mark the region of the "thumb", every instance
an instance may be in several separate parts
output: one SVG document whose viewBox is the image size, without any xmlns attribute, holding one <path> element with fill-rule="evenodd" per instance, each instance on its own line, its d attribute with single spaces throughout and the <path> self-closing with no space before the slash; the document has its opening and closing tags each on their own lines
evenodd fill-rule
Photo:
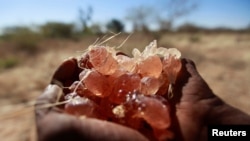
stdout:
<svg viewBox="0 0 250 141">
<path fill-rule="evenodd" d="M 43 93 L 37 99 L 35 106 L 35 111 L 36 117 L 37 119 L 42 117 L 47 114 L 51 111 L 58 111 L 58 107 L 56 107 L 52 104 L 55 104 L 61 96 L 62 94 L 62 90 L 59 86 L 51 84 L 47 86 Z"/>
</svg>

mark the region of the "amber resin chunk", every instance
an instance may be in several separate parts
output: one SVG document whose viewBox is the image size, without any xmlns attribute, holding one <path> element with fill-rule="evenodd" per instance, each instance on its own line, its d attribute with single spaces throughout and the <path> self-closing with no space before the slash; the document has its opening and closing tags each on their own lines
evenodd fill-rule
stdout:
<svg viewBox="0 0 250 141">
<path fill-rule="evenodd" d="M 141 80 L 141 93 L 143 93 L 145 95 L 152 95 L 157 94 L 155 93 L 159 90 L 160 84 L 160 83 L 159 79 L 152 77 L 143 77 Z"/>
<path fill-rule="evenodd" d="M 109 95 L 110 93 L 110 87 L 108 83 L 107 82 L 107 78 L 103 75 L 95 70 L 89 70 L 85 69 L 80 73 L 79 78 L 82 82 L 86 89 L 87 89 L 95 95 L 101 97 L 105 97 Z"/>
<path fill-rule="evenodd" d="M 119 104 L 120 103 L 125 102 L 126 98 L 126 95 L 129 94 L 133 93 L 135 91 L 139 91 L 140 87 L 140 79 L 141 79 L 139 75 L 138 74 L 126 73 L 117 78 L 113 83 L 113 89 L 111 94 L 110 99 L 111 102 Z"/>
<path fill-rule="evenodd" d="M 68 113 L 73 114 L 77 116 L 81 116 L 82 115 L 90 117 L 94 117 L 96 116 L 95 114 L 95 110 L 97 107 L 97 106 L 94 102 L 89 99 L 85 97 L 75 96 L 77 97 L 72 98 L 65 106 L 65 111 Z"/>
<path fill-rule="evenodd" d="M 90 50 L 88 54 L 89 56 L 89 61 L 97 71 L 104 75 L 108 75 L 114 73 L 116 70 L 118 66 L 117 60 L 113 58 L 112 54 L 110 52 L 109 53 L 105 47 L 98 47 Z"/>
<path fill-rule="evenodd" d="M 170 139 L 175 135 L 169 128 L 171 124 L 170 111 L 168 101 L 171 100 L 168 96 L 169 91 L 176 82 L 177 77 L 181 69 L 180 53 L 177 49 L 173 48 L 168 49 L 163 47 L 157 47 L 155 40 L 145 47 L 145 48 L 142 52 L 135 48 L 132 52 L 132 58 L 122 53 L 118 53 L 115 48 L 103 46 L 90 46 L 86 52 L 80 57 L 78 64 L 82 70 L 79 74 L 79 79 L 72 83 L 69 89 L 71 93 L 66 94 L 65 98 L 68 102 L 65 106 L 65 112 L 73 115 L 90 117 L 113 122 L 136 129 L 147 137 L 153 138 L 156 140 L 163 140 Z"/>
</svg>

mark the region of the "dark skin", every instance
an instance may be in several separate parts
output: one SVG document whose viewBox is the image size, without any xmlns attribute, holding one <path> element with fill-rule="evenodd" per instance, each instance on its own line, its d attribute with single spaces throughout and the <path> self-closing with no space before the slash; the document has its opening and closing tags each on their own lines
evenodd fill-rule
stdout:
<svg viewBox="0 0 250 141">
<path fill-rule="evenodd" d="M 174 95 L 170 102 L 172 125 L 169 129 L 174 132 L 175 136 L 174 140 L 183 140 L 187 141 L 202 140 L 207 140 L 206 134 L 207 126 L 214 124 L 250 124 L 250 116 L 243 112 L 227 104 L 214 94 L 207 84 L 199 74 L 193 62 L 186 59 L 182 59 L 182 68 L 178 76 L 176 84 L 173 91 Z M 47 108 L 40 108 L 38 107 L 44 104 L 51 104 L 56 102 L 57 96 L 61 89 L 59 86 L 53 84 L 48 86 L 42 95 L 37 99 L 36 110 L 35 109 L 38 138 L 39 141 L 58 140 L 72 140 L 76 141 L 85 140 L 98 141 L 96 140 L 119 141 L 128 140 L 144 141 L 149 140 L 138 132 L 132 129 L 113 123 L 90 118 L 80 119 L 74 116 L 63 113 L 60 106 L 55 106 Z M 77 60 L 73 58 L 62 63 L 54 74 L 52 83 L 59 82 L 64 86 L 69 86 L 73 81 L 77 79 L 78 75 L 81 70 L 77 67 Z"/>
</svg>

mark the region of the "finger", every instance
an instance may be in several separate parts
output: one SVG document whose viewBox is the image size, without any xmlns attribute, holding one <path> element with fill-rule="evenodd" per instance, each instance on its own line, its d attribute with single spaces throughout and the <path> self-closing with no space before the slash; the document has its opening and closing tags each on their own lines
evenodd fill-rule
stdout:
<svg viewBox="0 0 250 141">
<path fill-rule="evenodd" d="M 198 81 L 202 81 L 199 79 L 202 79 L 199 73 L 196 68 L 196 66 L 194 62 L 192 60 L 183 58 L 182 60 L 181 58 L 182 67 L 177 77 L 175 88 L 175 90 L 180 91 L 183 86 L 188 82 L 190 78 L 194 78 Z"/>
<path fill-rule="evenodd" d="M 71 84 L 68 84 L 73 82 L 73 81 L 78 79 L 79 69 L 77 64 L 77 60 L 74 58 L 70 58 L 72 59 L 69 59 L 63 62 L 55 72 L 52 78 L 52 79 L 51 83 L 53 84 L 57 84 L 59 83 L 57 82 L 62 83 L 58 85 L 62 85 L 66 87 Z"/>
<path fill-rule="evenodd" d="M 192 60 L 188 59 L 183 59 L 183 63 L 185 63 L 185 67 L 186 67 L 188 74 L 189 72 L 191 76 L 195 76 L 198 77 L 196 76 L 200 77 L 200 75 L 195 64 Z"/>
<path fill-rule="evenodd" d="M 38 120 L 53 110 L 54 111 L 59 111 L 59 108 L 58 108 L 52 104 L 54 104 L 58 101 L 57 100 L 61 94 L 62 92 L 61 88 L 59 86 L 50 84 L 52 85 L 47 86 L 47 87 L 43 93 L 43 94 L 38 97 L 35 106 L 35 113 L 36 117 Z"/>
<path fill-rule="evenodd" d="M 101 141 L 126 141 L 131 140 L 142 141 L 146 141 L 147 139 L 142 135 L 138 132 L 132 129 L 116 124 L 108 122 L 90 118 L 80 119 L 72 116 L 60 114 L 51 114 L 48 116 L 42 121 L 38 124 L 39 140 L 40 141 L 69 140 L 80 141 L 84 140 L 95 141 L 103 140 Z M 56 124 L 52 123 L 56 120 Z"/>
<path fill-rule="evenodd" d="M 181 141 L 182 139 L 183 141 L 180 129 L 180 124 L 178 119 L 176 115 L 176 104 L 180 103 L 181 99 L 183 96 L 183 88 L 188 82 L 192 75 L 196 74 L 196 68 L 194 62 L 188 59 L 183 58 L 182 60 L 181 58 L 182 67 L 177 77 L 176 82 L 173 88 L 173 94 L 174 94 L 173 98 L 169 101 L 171 109 L 171 113 L 170 113 L 172 121 L 175 124 L 172 124 L 172 130 L 176 133 L 178 134 L 178 139 L 179 137 Z"/>
<path fill-rule="evenodd" d="M 194 117 L 199 115 L 199 111 L 194 111 L 193 112 L 192 107 L 185 105 L 180 108 L 180 103 L 189 102 L 195 101 L 199 99 L 198 95 L 192 95 L 200 92 L 197 91 L 201 90 L 200 85 L 203 85 L 204 83 L 203 79 L 200 76 L 193 61 L 188 59 L 183 59 L 181 60 L 182 64 L 182 68 L 177 78 L 177 82 L 174 88 L 174 95 L 173 100 L 171 100 L 172 113 L 171 113 L 173 125 L 172 123 L 172 130 L 176 133 L 177 137 L 177 140 L 199 140 L 200 135 L 199 137 L 197 134 L 203 132 L 203 129 L 200 127 L 202 122 L 198 117 L 196 120 Z M 193 122 L 194 120 L 195 119 L 195 122 Z M 177 107 L 175 106 L 178 105 Z"/>
<path fill-rule="evenodd" d="M 177 77 L 176 82 L 174 85 L 173 90 L 174 96 L 172 100 L 171 101 L 172 105 L 174 105 L 179 102 L 180 98 L 182 95 L 182 90 L 183 86 L 187 83 L 189 78 L 191 77 L 191 73 L 189 72 L 188 67 L 194 74 L 194 64 L 191 60 L 185 59 L 181 59 L 182 66 L 180 71 Z"/>
</svg>

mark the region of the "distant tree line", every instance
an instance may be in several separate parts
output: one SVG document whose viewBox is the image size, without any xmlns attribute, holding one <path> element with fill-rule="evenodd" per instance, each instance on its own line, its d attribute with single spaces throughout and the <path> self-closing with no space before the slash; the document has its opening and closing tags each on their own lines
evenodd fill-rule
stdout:
<svg viewBox="0 0 250 141">
<path fill-rule="evenodd" d="M 130 22 L 132 26 L 132 32 L 144 32 L 148 33 L 155 32 L 159 33 L 172 32 L 219 32 L 250 32 L 250 25 L 244 29 L 239 30 L 235 30 L 228 28 L 221 28 L 209 29 L 190 23 L 186 23 L 174 29 L 173 26 L 178 18 L 183 17 L 188 14 L 195 10 L 198 6 L 197 0 L 170 0 L 159 3 L 163 6 L 158 8 L 148 6 L 144 6 L 134 7 L 128 10 L 128 11 L 124 19 L 125 20 L 113 19 L 110 20 L 105 24 L 92 23 L 92 19 L 94 11 L 90 6 L 85 9 L 79 8 L 78 13 L 78 19 L 79 23 L 71 23 L 53 22 L 51 21 L 42 25 L 36 27 L 32 27 L 18 26 L 5 28 L 3 32 L 2 38 L 17 38 L 20 36 L 26 36 L 30 39 L 37 40 L 36 38 L 40 37 L 51 38 L 73 38 L 73 39 L 88 35 L 100 35 L 109 32 L 117 33 L 121 32 L 125 32 L 125 22 Z M 159 27 L 153 30 L 150 27 L 153 24 Z"/>
<path fill-rule="evenodd" d="M 111 19 L 105 26 L 105 30 L 101 30 L 104 29 L 101 25 L 97 24 L 93 24 L 90 26 L 86 26 L 84 30 L 77 30 L 73 23 L 50 22 L 49 22 L 43 25 L 34 28 L 24 26 L 20 26 L 8 27 L 3 30 L 3 33 L 2 38 L 8 39 L 20 36 L 27 36 L 34 37 L 39 35 L 39 36 L 47 38 L 72 38 L 76 36 L 93 35 L 100 34 L 104 34 L 107 32 L 111 32 L 115 33 L 124 32 L 125 26 L 125 24 L 121 21 L 117 19 Z M 190 23 L 184 23 L 184 24 L 175 29 L 174 31 L 162 29 L 160 28 L 157 30 L 151 31 L 146 25 L 146 24 L 141 27 L 142 28 L 137 28 L 132 32 L 162 32 L 160 31 L 169 32 L 190 32 L 188 33 L 197 32 L 249 32 L 250 30 L 250 26 L 245 27 L 247 28 L 241 29 L 234 29 L 223 27 L 219 27 L 211 29 L 200 26 Z"/>
</svg>

